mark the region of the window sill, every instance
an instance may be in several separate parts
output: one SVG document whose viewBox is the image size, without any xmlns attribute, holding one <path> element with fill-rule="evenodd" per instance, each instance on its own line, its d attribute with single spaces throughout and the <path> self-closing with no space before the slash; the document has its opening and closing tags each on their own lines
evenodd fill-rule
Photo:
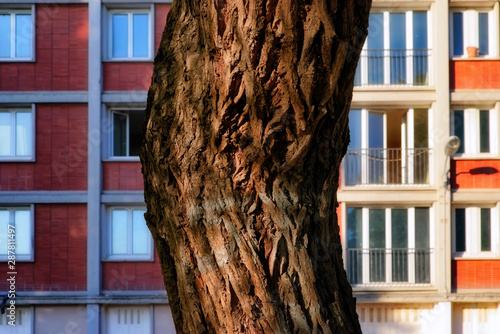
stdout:
<svg viewBox="0 0 500 334">
<path fill-rule="evenodd" d="M 114 256 L 101 259 L 101 262 L 154 262 L 154 257 L 152 254 L 151 256 L 135 257 L 122 257 L 124 256 L 116 257 Z"/>
<path fill-rule="evenodd" d="M 494 56 L 483 56 L 473 57 L 469 58 L 469 57 L 464 56 L 462 57 L 453 57 L 449 59 L 452 61 L 492 61 L 496 61 L 500 60 L 500 57 Z"/>
<path fill-rule="evenodd" d="M 464 160 L 495 160 L 500 159 L 500 156 L 495 154 L 486 154 L 482 155 L 455 155 L 451 158 L 453 158 L 453 160 L 459 160 L 457 161 Z"/>
<path fill-rule="evenodd" d="M 24 257 L 25 258 L 18 256 L 20 255 L 16 255 L 16 257 L 14 261 L 17 263 L 31 263 L 35 262 L 34 259 L 34 257 L 28 257 L 30 258 Z M 14 260 L 9 260 L 7 256 L 1 256 L 0 259 L 0 263 L 6 263 Z"/>
<path fill-rule="evenodd" d="M 113 59 L 102 59 L 103 63 L 152 63 L 154 62 L 154 58 L 117 58 Z"/>
<path fill-rule="evenodd" d="M 464 261 L 471 260 L 500 260 L 500 256 L 496 254 L 473 255 L 464 254 L 460 255 L 458 255 L 460 254 L 456 254 L 453 256 L 453 260 L 460 261 L 466 260 Z"/>
<path fill-rule="evenodd" d="M 0 157 L 0 162 L 4 163 L 7 162 L 36 162 L 36 159 L 33 157 L 26 158 L 16 157 Z"/>
<path fill-rule="evenodd" d="M 106 162 L 140 162 L 140 158 L 137 156 L 134 156 L 130 157 L 111 157 L 105 158 L 101 161 Z"/>
<path fill-rule="evenodd" d="M 17 58 L 0 58 L 0 63 L 4 63 L 2 62 L 9 63 L 35 63 L 36 61 L 35 59 Z"/>
</svg>

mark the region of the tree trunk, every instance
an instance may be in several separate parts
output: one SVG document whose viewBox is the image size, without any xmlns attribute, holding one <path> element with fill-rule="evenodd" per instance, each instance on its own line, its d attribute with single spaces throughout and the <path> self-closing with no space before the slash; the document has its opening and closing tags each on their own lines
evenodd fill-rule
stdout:
<svg viewBox="0 0 500 334">
<path fill-rule="evenodd" d="M 344 270 L 336 211 L 340 163 L 349 141 L 348 117 L 356 65 L 366 34 L 371 0 L 174 0 L 156 59 L 146 112 L 145 139 L 141 155 L 145 183 L 146 219 L 155 241 L 177 333 L 360 333 L 354 298 Z"/>
</svg>

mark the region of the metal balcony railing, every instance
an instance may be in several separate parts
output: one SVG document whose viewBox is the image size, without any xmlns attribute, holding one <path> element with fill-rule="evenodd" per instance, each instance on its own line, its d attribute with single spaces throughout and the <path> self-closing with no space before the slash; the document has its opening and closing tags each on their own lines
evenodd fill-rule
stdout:
<svg viewBox="0 0 500 334">
<path fill-rule="evenodd" d="M 431 60 L 431 49 L 387 49 L 377 50 L 371 49 L 362 51 L 360 57 L 354 81 L 355 86 L 385 86 L 389 85 L 418 86 L 426 86 L 430 84 L 429 79 Z"/>
<path fill-rule="evenodd" d="M 379 148 L 353 149 L 349 148 L 345 156 L 342 165 L 343 171 L 344 183 L 346 186 L 365 185 L 420 185 L 429 184 L 429 162 L 432 151 L 428 148 L 398 149 L 400 148 Z"/>
<path fill-rule="evenodd" d="M 433 261 L 433 249 L 429 248 L 351 248 L 347 250 L 347 271 L 349 282 L 354 285 L 381 285 L 396 286 L 429 285 L 431 282 L 431 268 Z"/>
</svg>

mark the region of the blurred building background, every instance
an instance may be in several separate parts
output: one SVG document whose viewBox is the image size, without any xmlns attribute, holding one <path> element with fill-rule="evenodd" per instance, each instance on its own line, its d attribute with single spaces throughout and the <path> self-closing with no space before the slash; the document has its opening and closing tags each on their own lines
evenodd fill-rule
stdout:
<svg viewBox="0 0 500 334">
<path fill-rule="evenodd" d="M 17 232 L 16 285 L 17 327 L 7 326 L 5 314 L 0 317 L 0 333 L 175 333 L 156 253 L 144 220 L 143 184 L 138 156 L 140 134 L 155 52 L 159 43 L 171 1 L 91 0 L 0 0 L 0 265 L 0 298 L 9 291 L 7 268 L 7 224 L 15 224 Z M 359 318 L 365 333 L 496 333 L 500 325 L 500 169 L 499 146 L 500 76 L 500 46 L 499 5 L 498 1 L 374 1 L 368 37 L 359 61 L 350 116 L 351 143 L 343 163 L 338 210 L 346 271 L 357 298 Z M 448 158 L 444 148 L 450 135 L 457 135 L 463 143 L 456 154 Z"/>
</svg>

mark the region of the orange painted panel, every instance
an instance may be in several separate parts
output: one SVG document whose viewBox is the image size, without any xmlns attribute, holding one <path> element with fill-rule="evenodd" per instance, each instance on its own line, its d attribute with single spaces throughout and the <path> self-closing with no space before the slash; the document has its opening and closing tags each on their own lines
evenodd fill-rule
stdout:
<svg viewBox="0 0 500 334">
<path fill-rule="evenodd" d="M 453 160 L 451 163 L 451 187 L 454 189 L 473 189 L 477 188 L 482 189 L 500 188 L 500 160 Z"/>
</svg>

